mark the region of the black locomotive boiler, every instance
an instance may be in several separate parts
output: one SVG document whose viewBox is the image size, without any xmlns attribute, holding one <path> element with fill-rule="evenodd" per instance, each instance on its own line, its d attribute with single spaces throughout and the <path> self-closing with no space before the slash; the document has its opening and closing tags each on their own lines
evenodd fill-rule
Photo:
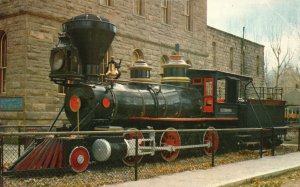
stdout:
<svg viewBox="0 0 300 187">
<path fill-rule="evenodd" d="M 170 57 L 170 61 L 163 65 L 163 73 L 160 84 L 151 81 L 151 69 L 144 60 L 139 60 L 130 67 L 130 81 L 119 80 L 120 74 L 120 63 L 116 62 L 114 58 L 109 62 L 104 81 L 100 81 L 100 69 L 103 58 L 111 44 L 116 33 L 116 27 L 106 19 L 92 14 L 85 14 L 72 18 L 63 24 L 63 31 L 60 35 L 58 45 L 51 50 L 50 64 L 51 68 L 50 77 L 52 81 L 65 87 L 66 93 L 64 104 L 65 113 L 71 124 L 63 130 L 76 131 L 138 130 L 143 129 L 166 130 L 162 133 L 137 133 L 132 131 L 118 138 L 110 138 L 110 136 L 93 136 L 69 141 L 76 141 L 78 145 L 73 147 L 64 139 L 57 138 L 44 140 L 37 145 L 31 147 L 29 151 L 12 166 L 10 170 L 21 171 L 35 169 L 61 168 L 65 164 L 69 165 L 76 172 L 84 171 L 88 166 L 91 160 L 99 161 L 120 158 L 128 165 L 133 165 L 137 158 L 139 163 L 143 155 L 154 155 L 158 150 L 165 161 L 172 161 L 176 159 L 181 149 L 196 148 L 204 148 L 204 152 L 209 155 L 217 150 L 219 146 L 219 136 L 212 128 L 227 128 L 234 127 L 238 128 L 253 127 L 275 127 L 284 125 L 284 101 L 278 100 L 260 100 L 240 98 L 247 93 L 244 88 L 252 85 L 252 78 L 235 74 L 213 70 L 207 70 L 193 69 L 183 60 L 178 51 Z M 180 133 L 175 129 L 198 129 L 200 128 L 208 128 L 204 134 L 198 133 L 194 135 Z M 137 135 L 139 140 L 139 157 L 133 157 L 135 153 L 135 139 Z M 281 135 L 285 134 L 285 130 L 276 133 L 276 141 L 279 145 Z M 271 141 L 271 136 L 267 134 L 264 138 L 266 144 Z M 32 158 L 37 158 L 37 162 L 32 163 Z M 259 135 L 247 134 L 254 138 Z M 51 153 L 46 158 L 44 152 Z M 211 146 L 214 137 L 214 147 Z M 68 163 L 64 163 L 67 158 Z"/>
</svg>

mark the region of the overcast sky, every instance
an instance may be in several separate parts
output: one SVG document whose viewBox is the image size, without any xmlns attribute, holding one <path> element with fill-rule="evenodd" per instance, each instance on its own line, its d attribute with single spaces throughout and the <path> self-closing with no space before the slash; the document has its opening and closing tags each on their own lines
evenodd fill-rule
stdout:
<svg viewBox="0 0 300 187">
<path fill-rule="evenodd" d="M 296 27 L 300 28 L 300 0 L 208 0 L 208 25 L 230 32 L 237 35 L 242 36 L 242 29 L 244 25 L 246 28 L 246 33 L 248 37 L 252 38 L 256 35 L 264 35 L 268 33 L 261 33 L 269 28 L 276 27 L 281 27 L 282 30 L 291 30 L 296 29 Z"/>
<path fill-rule="evenodd" d="M 208 6 L 208 25 L 216 28 L 236 35 L 242 37 L 243 27 L 245 27 L 245 37 L 252 41 L 263 44 L 267 48 L 269 47 L 268 36 L 272 32 L 282 32 L 285 44 L 286 45 L 292 46 L 293 50 L 299 53 L 300 45 L 300 36 L 296 33 L 300 31 L 300 0 L 207 0 Z"/>
</svg>

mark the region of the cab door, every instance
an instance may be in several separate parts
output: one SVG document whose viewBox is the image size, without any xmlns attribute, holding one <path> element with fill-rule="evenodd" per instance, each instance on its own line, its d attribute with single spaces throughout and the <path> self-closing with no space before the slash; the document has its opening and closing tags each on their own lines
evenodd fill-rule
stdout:
<svg viewBox="0 0 300 187">
<path fill-rule="evenodd" d="M 208 113 L 213 113 L 214 111 L 214 79 L 212 78 L 204 78 L 204 84 L 203 105 L 203 112 Z"/>
</svg>

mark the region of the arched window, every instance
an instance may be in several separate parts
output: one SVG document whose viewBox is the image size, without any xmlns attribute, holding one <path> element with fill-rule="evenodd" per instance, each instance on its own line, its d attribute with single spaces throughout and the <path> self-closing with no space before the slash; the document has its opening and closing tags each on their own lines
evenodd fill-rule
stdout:
<svg viewBox="0 0 300 187">
<path fill-rule="evenodd" d="M 169 57 L 167 55 L 163 55 L 160 60 L 161 68 L 160 69 L 160 75 L 163 75 L 163 67 L 162 66 L 168 62 L 169 61 Z"/>
<path fill-rule="evenodd" d="M 135 49 L 132 53 L 132 58 L 131 56 L 132 60 L 131 58 L 132 62 L 133 63 L 134 63 L 139 59 L 143 59 L 144 61 L 144 56 L 142 50 L 138 49 Z"/>
<path fill-rule="evenodd" d="M 230 63 L 229 64 L 230 70 L 233 70 L 233 56 L 234 50 L 233 52 L 233 47 L 231 47 L 230 50 Z"/>
<path fill-rule="evenodd" d="M 103 61 L 100 65 L 100 81 L 102 81 L 103 83 L 104 79 L 104 75 L 108 65 L 108 62 L 111 61 L 111 57 L 113 57 L 113 51 L 112 47 L 109 47 L 109 48 L 105 55 L 103 59 Z"/>
<path fill-rule="evenodd" d="M 217 62 L 215 61 L 217 61 L 216 56 L 216 42 L 213 42 L 212 45 L 212 50 L 213 64 L 214 68 L 215 67 Z"/>
<path fill-rule="evenodd" d="M 192 68 L 192 64 L 191 60 L 186 60 L 186 63 L 190 65 L 191 65 Z"/>
<path fill-rule="evenodd" d="M 161 58 L 161 65 L 162 65 L 168 62 L 169 61 L 169 57 L 167 55 L 163 55 Z"/>
<path fill-rule="evenodd" d="M 260 71 L 259 72 L 260 67 L 260 58 L 258 55 L 256 58 L 256 75 L 258 75 L 259 77 Z"/>
<path fill-rule="evenodd" d="M 142 16 L 146 15 L 145 14 L 145 0 L 134 0 L 134 14 Z"/>
<path fill-rule="evenodd" d="M 0 31 L 0 94 L 6 92 L 6 77 L 7 59 L 7 37 L 4 31 Z"/>
</svg>

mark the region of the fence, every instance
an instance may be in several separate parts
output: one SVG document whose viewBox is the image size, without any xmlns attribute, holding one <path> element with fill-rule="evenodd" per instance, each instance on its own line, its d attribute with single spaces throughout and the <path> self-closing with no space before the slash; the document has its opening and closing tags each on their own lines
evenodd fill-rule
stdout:
<svg viewBox="0 0 300 187">
<path fill-rule="evenodd" d="M 176 145 L 177 150 L 180 150 L 180 158 L 175 162 L 163 162 L 155 157 L 146 157 L 140 162 L 142 155 L 153 155 L 155 151 L 162 154 L 165 160 L 172 159 L 167 150 L 172 150 L 172 146 L 164 148 L 151 144 L 151 138 L 154 134 L 163 136 L 167 132 L 174 132 L 174 129 L 168 130 L 147 130 L 139 131 L 135 130 L 127 131 L 103 131 L 81 132 L 28 132 L 14 128 L 14 132 L 10 132 L 6 130 L 0 133 L 0 146 L 1 182 L 2 186 L 51 186 L 55 185 L 60 186 L 67 185 L 72 186 L 76 185 L 81 186 L 97 186 L 118 183 L 146 178 L 188 170 L 201 169 L 211 167 L 225 163 L 232 162 L 229 158 L 233 157 L 232 155 L 237 154 L 238 159 L 234 158 L 236 160 L 260 158 L 265 154 L 269 154 L 274 156 L 277 149 L 279 154 L 300 150 L 299 144 L 300 138 L 299 134 L 300 130 L 298 127 L 264 128 L 232 129 L 210 129 L 211 135 L 209 143 L 202 139 L 207 131 L 207 129 L 193 129 L 177 130 L 183 139 L 196 135 L 201 140 L 193 142 L 189 145 Z M 71 154 L 65 157 L 54 156 L 59 153 L 64 154 L 68 152 L 72 153 L 68 148 L 72 149 L 80 146 L 83 139 L 94 140 L 100 137 L 108 137 L 112 140 L 111 147 L 117 142 L 130 134 L 128 144 L 133 144 L 129 159 L 124 162 L 129 163 L 134 167 L 125 167 L 121 160 L 122 154 L 114 154 L 112 149 L 110 159 L 105 162 L 99 162 L 91 161 L 86 171 L 74 175 L 74 168 L 70 168 Z M 239 152 L 241 145 L 235 145 L 230 142 L 220 142 L 214 137 L 234 137 L 246 134 L 255 134 L 259 147 L 258 152 L 252 151 Z M 263 146 L 265 137 L 270 136 L 274 141 L 278 132 L 286 130 L 294 134 L 293 137 L 296 147 L 280 152 L 280 148 L 275 145 L 273 140 L 270 145 L 270 150 L 264 150 Z M 25 160 L 22 156 L 28 154 L 23 141 L 27 139 L 34 140 L 36 153 L 21 164 L 14 164 L 21 160 Z M 219 147 L 219 151 L 217 157 L 213 149 L 209 151 L 209 156 L 204 156 L 199 149 L 208 147 L 215 148 L 216 143 Z M 75 165 L 75 169 L 83 169 L 76 166 L 76 164 L 86 161 L 79 156 L 75 160 Z M 87 149 L 92 150 L 93 149 L 90 142 L 85 142 Z M 39 171 L 37 168 L 43 168 L 47 162 L 49 159 L 49 167 Z M 231 149 L 235 149 L 233 153 L 227 151 L 228 147 L 227 143 Z M 145 135 L 142 143 L 140 134 Z M 43 144 L 45 147 L 38 149 L 38 146 Z M 62 141 L 65 145 L 64 147 L 60 146 Z M 123 147 L 118 144 L 117 149 Z M 95 154 L 88 156 L 96 157 Z M 24 172 L 22 168 L 28 169 Z M 58 138 L 60 141 L 53 141 Z M 223 145 L 227 149 L 222 149 Z M 101 151 L 105 151 L 105 146 Z"/>
<path fill-rule="evenodd" d="M 269 99 L 282 100 L 283 94 L 283 88 L 271 87 L 258 87 L 254 88 L 250 87 L 247 87 L 247 92 L 246 90 L 247 96 L 247 98 L 256 99 Z"/>
</svg>

